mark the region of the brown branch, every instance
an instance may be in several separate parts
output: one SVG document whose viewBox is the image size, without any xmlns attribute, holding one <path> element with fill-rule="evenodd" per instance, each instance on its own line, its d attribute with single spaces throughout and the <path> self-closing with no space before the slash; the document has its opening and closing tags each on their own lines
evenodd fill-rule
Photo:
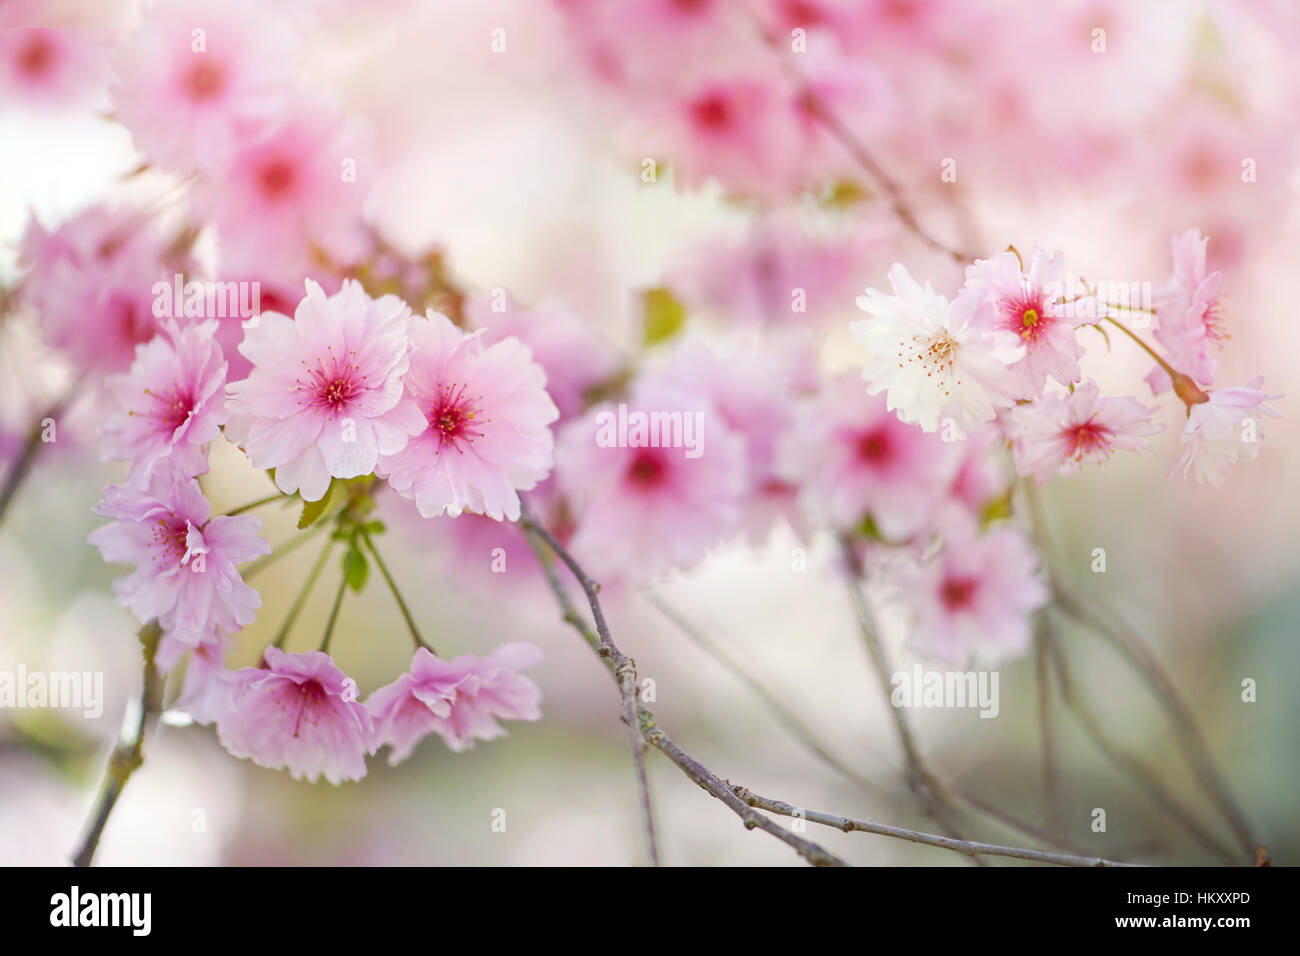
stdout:
<svg viewBox="0 0 1300 956">
<path fill-rule="evenodd" d="M 626 675 L 630 672 L 635 688 L 635 666 L 614 644 L 598 598 L 598 586 L 559 542 L 524 509 L 520 522 L 530 540 L 546 574 L 548 583 L 560 607 L 564 620 L 576 629 L 599 655 L 624 691 L 625 706 L 628 700 Z M 631 697 L 632 718 L 629 726 L 637 737 L 659 750 L 688 777 L 734 812 L 747 829 L 760 829 L 787 844 L 809 863 L 818 866 L 846 866 L 846 862 L 817 844 L 800 837 L 749 807 L 735 795 L 730 784 L 719 778 L 675 744 L 657 724 L 653 713 L 641 705 L 634 692 Z M 597 629 L 595 634 L 577 612 L 538 543 L 543 542 L 567 566 L 586 594 Z"/>
<path fill-rule="evenodd" d="M 1048 571 L 1048 580 L 1054 604 L 1064 613 L 1102 638 L 1127 660 L 1165 712 L 1179 745 L 1198 783 L 1225 818 L 1249 861 L 1267 859 L 1267 854 L 1225 782 L 1195 721 L 1172 680 L 1140 637 L 1115 612 L 1108 612 L 1074 591 L 1054 569 L 1056 562 L 1037 485 L 1027 478 L 1022 484 L 1036 538 L 1040 541 Z"/>
<path fill-rule="evenodd" d="M 635 661 L 621 653 L 613 642 L 597 596 L 599 587 L 545 528 L 535 521 L 526 506 L 521 502 L 521 524 L 553 591 L 561 602 L 566 620 L 579 628 L 584 637 L 611 670 L 620 689 L 624 719 L 632 752 L 650 866 L 658 866 L 659 861 L 653 814 L 644 759 L 644 740 L 639 721 L 638 683 Z M 592 635 L 571 604 L 546 555 L 542 552 L 537 539 L 544 542 L 564 562 L 586 593 L 598 633 Z"/>
<path fill-rule="evenodd" d="M 1132 776 L 1148 794 L 1152 800 L 1181 825 L 1207 850 L 1228 864 L 1234 861 L 1231 851 L 1220 842 L 1197 816 L 1164 787 L 1157 772 L 1138 756 L 1127 751 L 1108 736 L 1094 712 L 1077 692 L 1069 676 L 1068 665 L 1059 642 L 1052 638 L 1049 644 L 1063 701 L 1098 748 L 1112 763 Z"/>
<path fill-rule="evenodd" d="M 890 670 L 883 646 L 875 632 L 874 623 L 859 584 L 863 571 L 850 539 L 841 533 L 839 540 L 848 593 L 886 705 L 891 715 L 904 756 L 906 781 L 928 814 L 952 838 L 960 841 L 964 839 L 952 819 L 952 808 L 943 786 L 929 770 L 921 755 L 907 718 L 901 708 L 894 707 L 891 702 Z M 977 865 L 985 865 L 977 855 L 970 858 Z"/>
<path fill-rule="evenodd" d="M 1055 853 L 957 839 L 795 807 L 787 803 L 759 796 L 738 785 L 734 790 L 737 796 L 748 805 L 786 816 L 806 820 L 846 832 L 858 831 L 891 837 L 919 844 L 951 850 L 973 859 L 980 855 L 999 856 L 1036 862 L 1078 867 L 1127 867 L 1140 865 L 1102 858 Z"/>
<path fill-rule="evenodd" d="M 143 678 L 137 721 L 130 740 L 120 740 L 110 755 L 103 782 L 83 840 L 73 859 L 74 866 L 85 867 L 90 865 L 109 817 L 131 776 L 143 764 L 143 741 L 162 709 L 165 681 L 155 666 L 154 657 L 161 634 L 161 629 L 155 620 L 141 628 L 139 635 L 144 657 Z"/>
</svg>

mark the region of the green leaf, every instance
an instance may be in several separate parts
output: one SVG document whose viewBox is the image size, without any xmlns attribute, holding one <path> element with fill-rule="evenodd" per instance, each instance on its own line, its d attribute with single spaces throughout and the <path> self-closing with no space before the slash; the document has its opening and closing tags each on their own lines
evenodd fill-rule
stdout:
<svg viewBox="0 0 1300 956">
<path fill-rule="evenodd" d="M 365 532 L 369 534 L 382 534 L 386 532 L 386 526 L 381 520 L 371 520 L 364 525 Z"/>
<path fill-rule="evenodd" d="M 645 345 L 653 345 L 667 341 L 681 332 L 685 325 L 686 309 L 667 288 L 660 287 L 646 290 L 642 294 L 644 314 L 644 325 L 643 338 Z"/>
<path fill-rule="evenodd" d="M 990 526 L 998 521 L 1010 518 L 1014 512 L 1012 501 L 1012 497 L 1014 489 L 1014 484 L 1006 492 L 987 504 L 982 511 L 980 518 L 980 524 L 981 530 L 987 530 Z"/>
<path fill-rule="evenodd" d="M 342 493 L 342 486 L 340 482 L 332 479 L 331 483 L 324 496 L 318 501 L 305 503 L 297 526 L 299 530 L 304 530 L 312 526 L 325 515 L 333 511 L 335 503 Z"/>
<path fill-rule="evenodd" d="M 368 578 L 369 562 L 354 540 L 352 545 L 343 555 L 343 573 L 348 586 L 357 592 L 362 591 Z"/>
</svg>

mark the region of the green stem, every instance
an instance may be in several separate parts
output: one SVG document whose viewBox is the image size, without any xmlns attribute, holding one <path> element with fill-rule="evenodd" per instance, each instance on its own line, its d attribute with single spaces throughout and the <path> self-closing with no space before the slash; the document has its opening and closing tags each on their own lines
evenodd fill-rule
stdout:
<svg viewBox="0 0 1300 956">
<path fill-rule="evenodd" d="M 437 655 L 436 649 L 422 638 L 411 613 L 388 568 L 376 548 L 368 532 L 361 530 L 361 536 L 379 568 L 381 573 L 394 597 L 417 648 L 422 647 Z"/>
<path fill-rule="evenodd" d="M 345 574 L 340 581 L 327 623 L 325 633 L 319 651 L 327 653 L 341 605 L 347 586 L 347 579 Z"/>
<path fill-rule="evenodd" d="M 335 543 L 332 539 L 322 550 L 311 570 L 302 588 L 292 604 L 288 614 L 272 645 L 281 649 L 292 627 L 319 577 L 328 558 L 333 549 Z"/>
<path fill-rule="evenodd" d="M 253 509 L 262 505 L 270 503 L 285 498 L 291 498 L 292 496 L 278 491 L 277 493 L 261 498 L 226 512 L 224 516 L 234 516 Z"/>
<path fill-rule="evenodd" d="M 1110 322 L 1126 334 L 1151 356 L 1154 361 L 1168 374 L 1171 380 L 1176 380 L 1181 376 L 1172 366 L 1152 349 L 1144 340 L 1122 323 L 1111 316 L 1106 316 L 1106 321 Z"/>
<path fill-rule="evenodd" d="M 321 522 L 304 533 L 297 536 L 281 547 L 251 562 L 241 573 L 242 578 L 246 581 L 253 576 L 309 542 L 330 525 L 326 522 Z"/>
</svg>

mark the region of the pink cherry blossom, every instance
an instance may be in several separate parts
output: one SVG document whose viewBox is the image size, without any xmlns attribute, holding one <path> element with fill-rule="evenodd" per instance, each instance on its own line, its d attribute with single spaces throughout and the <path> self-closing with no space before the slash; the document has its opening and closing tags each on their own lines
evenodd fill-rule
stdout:
<svg viewBox="0 0 1300 956">
<path fill-rule="evenodd" d="M 497 300 L 492 296 L 473 296 L 465 302 L 465 313 L 477 328 L 485 329 L 484 345 L 490 345 L 513 335 L 531 349 L 534 359 L 546 373 L 546 389 L 559 411 L 560 422 L 573 417 L 584 409 L 590 389 L 608 381 L 618 373 L 620 362 L 617 353 L 591 326 L 557 303 L 547 303 L 535 309 L 523 309 L 507 297 L 500 301 L 502 312 L 496 309 Z"/>
<path fill-rule="evenodd" d="M 174 709 L 184 712 L 197 724 L 205 725 L 213 723 L 226 706 L 230 696 L 231 684 L 223 678 L 226 654 L 233 642 L 229 635 L 221 634 L 214 640 L 201 643 L 193 648 L 186 665 L 180 694 L 173 705 Z M 164 637 L 158 653 L 163 654 L 168 637 Z"/>
<path fill-rule="evenodd" d="M 883 536 L 900 542 L 928 529 L 957 467 L 957 447 L 900 419 L 887 409 L 883 398 L 864 394 L 857 376 L 845 375 L 830 381 L 817 396 L 800 404 L 778 447 L 778 466 L 785 479 L 801 488 L 801 503 L 815 519 L 836 529 L 856 529 L 869 516 Z"/>
<path fill-rule="evenodd" d="M 776 469 L 777 440 L 792 426 L 797 398 L 813 391 L 816 384 L 814 355 L 802 340 L 792 340 L 762 350 L 725 342 L 716 349 L 694 340 L 678 348 L 662 362 L 647 367 L 640 380 L 641 388 L 653 388 L 658 382 L 676 390 L 700 390 L 715 407 L 725 425 L 744 439 L 749 465 L 751 495 L 746 499 L 744 523 L 751 542 L 761 544 L 776 519 L 783 516 L 794 530 L 804 529 L 797 505 L 798 488 Z"/>
<path fill-rule="evenodd" d="M 49 343 L 67 352 L 81 370 L 94 373 L 124 371 L 132 363 L 135 347 L 152 339 L 159 326 L 153 312 L 153 285 L 165 275 L 186 270 L 186 261 L 169 261 L 169 248 L 150 220 L 141 211 L 92 206 L 49 232 L 33 219 L 24 236 L 19 262 L 28 270 L 21 287 L 21 298 L 36 310 Z"/>
<path fill-rule="evenodd" d="M 430 311 L 427 318 L 412 321 L 410 368 L 403 380 L 408 398 L 422 415 L 417 432 L 403 448 L 380 456 L 377 473 L 399 494 L 413 499 L 424 517 L 468 511 L 498 519 L 518 520 L 520 513 L 518 491 L 531 489 L 552 470 L 554 439 L 549 427 L 559 413 L 546 391 L 546 375 L 525 345 L 513 336 L 486 346 L 483 331 L 465 334 L 446 317 Z"/>
<path fill-rule="evenodd" d="M 889 411 L 896 411 L 903 421 L 919 424 L 925 431 L 936 431 L 941 416 L 952 415 L 959 426 L 972 427 L 993 419 L 997 409 L 1014 403 L 1018 388 L 1009 368 L 1026 355 L 1022 337 L 1008 329 L 985 294 L 965 287 L 951 303 L 927 284 L 923 289 L 899 263 L 889 269 L 892 296 L 871 288 L 856 300 L 859 307 L 873 317 L 851 324 L 852 335 L 874 355 L 863 374 L 869 394 L 886 393 Z"/>
<path fill-rule="evenodd" d="M 275 468 L 275 482 L 286 493 L 298 491 L 305 501 L 317 501 L 325 495 L 332 478 L 352 478 L 372 473 L 380 455 L 399 452 L 427 424 L 415 402 L 403 396 L 402 378 L 409 366 L 407 336 L 411 309 L 393 295 L 371 298 L 356 281 L 346 281 L 338 293 L 327 297 L 319 285 L 309 280 L 293 320 L 278 313 L 264 312 L 256 325 L 249 328 L 239 351 L 255 366 L 247 379 L 228 385 L 230 418 L 225 435 L 242 445 L 257 468 Z"/>
<path fill-rule="evenodd" d="M 368 248 L 363 213 L 372 171 L 359 130 L 328 108 L 313 100 L 298 100 L 289 105 L 275 123 L 238 132 L 233 151 L 219 155 L 212 169 L 195 184 L 192 197 L 195 212 L 217 226 L 221 274 L 256 275 L 276 285 L 298 285 L 304 277 L 322 274 L 322 255 L 333 263 L 346 265 L 357 261 Z"/>
<path fill-rule="evenodd" d="M 601 405 L 563 428 L 557 440 L 557 479 L 576 510 L 576 526 L 570 547 L 594 576 L 645 581 L 673 567 L 687 569 L 702 560 L 710 549 L 738 529 L 749 485 L 745 440 L 726 425 L 718 410 L 698 391 L 675 390 L 666 385 L 652 384 L 637 388 L 625 403 Z M 683 433 L 687 419 L 701 424 L 697 453 L 671 439 L 655 447 L 649 434 L 628 427 L 626 435 L 616 434 L 624 411 L 629 424 L 637 414 L 679 415 Z"/>
<path fill-rule="evenodd" d="M 978 534 L 973 520 L 956 524 L 946 532 L 943 550 L 930 559 L 892 566 L 889 583 L 897 589 L 897 595 L 908 612 L 911 644 L 920 651 L 951 661 L 964 662 L 975 656 L 990 661 L 1022 653 L 1028 646 L 1030 638 L 1029 614 L 1048 600 L 1048 590 L 1038 576 L 1038 558 L 1024 533 L 1005 527 Z"/>
<path fill-rule="evenodd" d="M 1067 311 L 1058 302 L 1065 288 L 1063 256 L 1059 253 L 1049 257 L 1042 249 L 1034 248 L 1028 268 L 1023 271 L 1019 257 L 1010 251 L 1000 253 L 987 260 L 978 260 L 966 269 L 966 284 L 987 297 L 996 310 L 1001 325 L 1020 338 L 1025 347 L 1025 355 L 1011 366 L 1012 373 L 1018 377 L 1018 398 L 1033 398 L 1042 393 L 1049 375 L 1062 385 L 1073 384 L 1082 376 L 1077 361 L 1083 352 L 1073 329 L 1086 321 L 1081 317 L 1088 311 L 1076 302 Z"/>
<path fill-rule="evenodd" d="M 109 486 L 94 513 L 115 521 L 92 532 L 89 539 L 107 562 L 134 564 L 137 570 L 113 583 L 119 599 L 143 623 L 157 618 L 174 651 L 168 659 L 159 659 L 159 666 L 167 669 L 184 650 L 215 639 L 221 631 L 234 632 L 253 622 L 261 602 L 257 592 L 243 582 L 236 566 L 270 552 L 266 541 L 258 536 L 262 520 L 251 515 L 209 517 L 211 509 L 196 480 L 175 470 L 160 467 L 154 470 L 145 489 Z"/>
<path fill-rule="evenodd" d="M 1218 291 L 1221 276 L 1219 272 L 1206 272 L 1206 253 L 1209 240 L 1194 229 L 1172 239 L 1174 275 L 1167 289 L 1163 290 L 1156 307 L 1156 325 L 1154 336 L 1164 348 L 1168 362 L 1177 370 L 1189 375 L 1203 388 L 1213 384 L 1215 361 L 1209 350 L 1212 345 L 1221 346 L 1225 336 L 1221 326 Z M 1146 377 L 1155 395 L 1171 388 L 1170 376 L 1157 365 Z"/>
<path fill-rule="evenodd" d="M 1150 419 L 1156 408 L 1148 407 L 1131 397 L 1101 397 L 1096 382 L 1086 381 L 1070 394 L 1046 393 L 1038 400 L 1008 411 L 1005 416 L 1019 474 L 1034 476 L 1041 485 L 1058 474 L 1077 472 L 1084 462 L 1103 463 L 1117 450 L 1144 451 L 1151 447 L 1144 439 L 1163 430 L 1165 424 Z"/>
<path fill-rule="evenodd" d="M 106 55 L 107 38 L 102 31 L 86 28 L 16 27 L 19 17 L 0 20 L 0 98 L 5 104 L 45 109 L 56 108 L 94 108 L 102 103 L 110 75 Z M 11 5 L 21 9 L 32 5 L 11 0 Z"/>
<path fill-rule="evenodd" d="M 1261 390 L 1263 378 L 1258 376 L 1246 386 L 1215 390 L 1209 393 L 1209 401 L 1192 405 L 1181 440 L 1186 446 L 1183 456 L 1173 471 L 1181 468 L 1184 476 L 1192 475 L 1199 482 L 1221 487 L 1232 465 L 1241 459 L 1255 459 L 1259 452 L 1259 445 L 1265 437 L 1261 417 L 1280 417 L 1280 413 L 1265 403 L 1285 396 L 1268 394 Z"/>
<path fill-rule="evenodd" d="M 360 780 L 366 773 L 365 757 L 375 752 L 372 720 L 365 707 L 357 701 L 357 687 L 322 650 L 291 654 L 270 646 L 264 653 L 264 667 L 245 668 L 221 675 L 229 687 L 229 696 L 216 715 L 217 735 L 223 746 L 235 757 L 252 759 L 257 765 L 274 769 L 287 768 L 295 779 L 317 780 L 321 776 L 336 785 L 345 780 Z"/>
<path fill-rule="evenodd" d="M 285 27 L 268 14 L 268 6 L 248 0 L 162 0 L 151 8 L 141 27 L 123 43 L 115 63 L 120 80 L 112 92 L 117 117 L 130 129 L 137 149 L 151 161 L 180 172 L 211 164 L 214 158 L 236 147 L 240 135 L 248 135 L 252 127 L 273 121 L 287 109 L 282 90 L 287 87 L 292 45 Z"/>
<path fill-rule="evenodd" d="M 130 481 L 137 484 L 160 462 L 166 462 L 189 477 L 206 473 L 208 444 L 218 435 L 225 418 L 224 386 L 227 366 L 214 336 L 218 323 L 216 319 L 182 326 L 167 321 L 160 335 L 136 349 L 136 359 L 128 373 L 110 377 L 105 384 L 121 406 L 104 424 L 105 457 L 131 461 Z"/>
<path fill-rule="evenodd" d="M 365 703 L 374 724 L 376 748 L 389 745 L 389 765 L 395 765 L 409 757 L 420 740 L 434 731 L 457 753 L 473 746 L 474 740 L 491 740 L 507 734 L 497 719 L 534 721 L 540 719 L 541 692 L 534 682 L 516 672 L 541 662 L 542 651 L 529 643 L 506 643 L 484 658 L 469 654 L 443 661 L 423 646 L 415 652 L 409 673 L 401 674 L 395 682 L 375 691 Z"/>
<path fill-rule="evenodd" d="M 765 196 L 786 193 L 798 184 L 799 137 L 793 111 L 789 107 L 788 91 L 779 72 L 770 70 L 710 78 L 671 104 L 663 115 L 655 117 L 650 131 L 659 136 L 657 146 L 673 165 L 677 182 L 689 188 L 697 188 L 712 176 L 729 192 Z"/>
<path fill-rule="evenodd" d="M 857 271 L 882 240 L 871 231 L 847 235 L 813 233 L 792 215 L 765 216 L 742 236 L 710 237 L 685 247 L 670 266 L 668 284 L 690 308 L 711 311 L 729 322 L 747 325 L 818 322 L 850 305 Z"/>
</svg>

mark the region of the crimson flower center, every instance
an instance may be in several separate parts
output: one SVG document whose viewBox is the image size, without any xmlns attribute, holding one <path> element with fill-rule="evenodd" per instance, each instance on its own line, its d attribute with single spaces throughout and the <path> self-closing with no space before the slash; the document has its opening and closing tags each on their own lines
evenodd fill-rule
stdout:
<svg viewBox="0 0 1300 956">
<path fill-rule="evenodd" d="M 157 392 L 146 389 L 146 393 L 155 401 L 151 415 L 157 422 L 160 428 L 172 433 L 187 420 L 195 404 L 191 396 L 173 386 L 169 391 Z"/>
<path fill-rule="evenodd" d="M 888 435 L 884 429 L 876 429 L 860 436 L 856 446 L 859 458 L 866 463 L 874 465 L 882 465 L 892 457 L 893 448 Z"/>
<path fill-rule="evenodd" d="M 311 408 L 329 413 L 333 417 L 344 412 L 361 397 L 368 387 L 367 375 L 361 373 L 356 364 L 340 362 L 332 356 L 328 364 L 309 370 L 295 381 L 294 391 L 306 391 L 308 397 L 305 401 Z"/>
<path fill-rule="evenodd" d="M 262 166 L 258 174 L 258 182 L 264 194 L 270 197 L 279 197 L 290 191 L 296 179 L 295 168 L 286 160 L 275 159 Z"/>
<path fill-rule="evenodd" d="M 731 125 L 733 119 L 731 106 L 725 97 L 719 93 L 713 93 L 702 96 L 691 105 L 691 114 L 695 121 L 701 126 L 715 131 L 724 129 Z"/>
<path fill-rule="evenodd" d="M 1008 329 L 1014 332 L 1027 342 L 1035 342 L 1051 324 L 1053 320 L 1049 314 L 1041 292 L 1029 292 L 1003 300 L 1002 311 Z"/>
<path fill-rule="evenodd" d="M 944 580 L 940 588 L 940 597 L 943 604 L 950 612 L 968 608 L 971 604 L 978 586 L 978 579 L 971 577 L 952 577 Z"/>
<path fill-rule="evenodd" d="M 463 454 L 465 446 L 470 445 L 484 434 L 479 426 L 489 420 L 480 418 L 479 399 L 466 395 L 466 386 L 453 383 L 444 387 L 431 407 L 427 417 L 429 427 L 439 441 L 439 453 L 448 445 Z"/>
<path fill-rule="evenodd" d="M 627 478 L 635 485 L 648 488 L 660 485 L 665 477 L 666 469 L 663 462 L 659 456 L 647 450 L 640 450 L 629 464 L 626 473 Z"/>
<path fill-rule="evenodd" d="M 32 76 L 39 76 L 49 71 L 54 59 L 54 51 L 47 38 L 37 32 L 22 50 L 19 56 L 19 66 L 22 72 Z"/>
</svg>

